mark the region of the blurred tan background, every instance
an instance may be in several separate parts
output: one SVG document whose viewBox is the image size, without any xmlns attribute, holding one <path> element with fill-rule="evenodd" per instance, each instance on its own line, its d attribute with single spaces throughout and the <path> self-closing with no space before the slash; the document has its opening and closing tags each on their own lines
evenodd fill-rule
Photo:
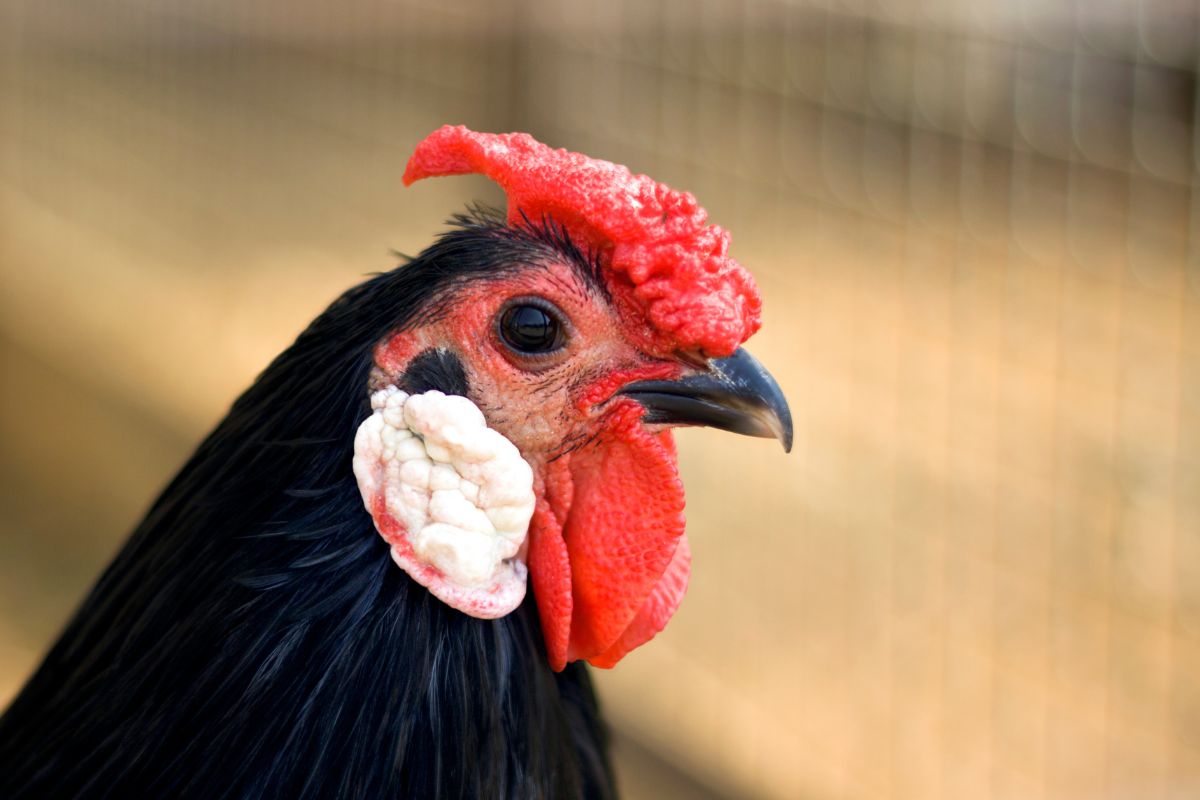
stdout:
<svg viewBox="0 0 1200 800">
<path fill-rule="evenodd" d="M 1200 139 L 1197 134 L 1200 12 L 1192 1 L 694 2 L 502 0 L 459 3 L 193 0 L 9 1 L 0 5 L 0 705 L 12 694 L 158 490 L 256 372 L 341 290 L 427 245 L 446 217 L 471 199 L 502 200 L 483 178 L 442 179 L 403 190 L 398 179 L 413 144 L 445 121 L 493 131 L 526 130 L 544 141 L 624 163 L 698 195 L 762 284 L 767 320 L 751 348 L 778 376 L 796 413 L 796 450 L 786 459 L 772 443 L 694 430 L 679 435 L 695 561 L 691 592 L 668 631 L 599 680 L 619 741 L 621 774 L 630 798 L 1200 798 Z"/>
</svg>

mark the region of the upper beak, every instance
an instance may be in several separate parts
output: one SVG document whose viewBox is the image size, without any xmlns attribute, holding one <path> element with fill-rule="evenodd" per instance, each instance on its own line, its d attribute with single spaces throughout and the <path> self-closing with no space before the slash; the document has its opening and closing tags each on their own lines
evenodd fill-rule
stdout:
<svg viewBox="0 0 1200 800">
<path fill-rule="evenodd" d="M 682 425 L 704 425 L 752 436 L 779 439 L 786 452 L 790 452 L 793 435 L 790 409 L 778 384 L 765 368 L 744 349 L 739 348 L 731 357 L 709 361 L 707 371 L 676 380 L 646 380 L 630 383 L 618 392 L 637 401 L 646 409 L 642 419 L 647 423 Z"/>
</svg>

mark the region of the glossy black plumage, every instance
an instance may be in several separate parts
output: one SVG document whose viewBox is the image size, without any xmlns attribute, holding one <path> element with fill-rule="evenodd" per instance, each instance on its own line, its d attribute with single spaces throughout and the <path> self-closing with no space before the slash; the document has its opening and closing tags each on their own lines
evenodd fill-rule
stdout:
<svg viewBox="0 0 1200 800">
<path fill-rule="evenodd" d="M 501 621 L 474 620 L 439 603 L 395 566 L 363 507 L 351 468 L 354 433 L 369 411 L 367 389 L 372 347 L 389 332 L 439 316 L 438 295 L 453 281 L 494 279 L 538 264 L 557 251 L 588 266 L 557 231 L 513 231 L 491 215 L 475 212 L 409 264 L 370 280 L 342 296 L 266 369 L 173 480 L 94 588 L 45 661 L 0 721 L 0 798 L 99 797 L 274 797 L 307 798 L 611 797 L 613 790 L 602 728 L 586 669 L 579 663 L 556 675 L 548 668 L 533 597 Z M 455 380 L 454 365 L 433 356 L 411 379 L 426 387 Z"/>
</svg>

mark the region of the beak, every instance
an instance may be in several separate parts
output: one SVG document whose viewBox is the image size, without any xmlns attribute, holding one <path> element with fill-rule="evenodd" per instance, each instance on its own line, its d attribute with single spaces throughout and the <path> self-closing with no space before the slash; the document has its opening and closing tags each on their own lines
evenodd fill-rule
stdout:
<svg viewBox="0 0 1200 800">
<path fill-rule="evenodd" d="M 779 439 L 786 452 L 790 452 L 793 435 L 790 409 L 778 384 L 765 368 L 744 349 L 739 348 L 731 357 L 709 361 L 707 371 L 673 381 L 649 380 L 631 383 L 617 392 L 638 401 L 645 409 L 642 421 L 652 424 L 685 425 L 703 425 L 751 436 Z"/>
</svg>

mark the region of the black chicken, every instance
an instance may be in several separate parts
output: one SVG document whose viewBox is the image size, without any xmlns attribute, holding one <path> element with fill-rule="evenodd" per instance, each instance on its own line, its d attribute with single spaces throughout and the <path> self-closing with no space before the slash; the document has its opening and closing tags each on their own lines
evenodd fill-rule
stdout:
<svg viewBox="0 0 1200 800">
<path fill-rule="evenodd" d="M 758 297 L 751 278 L 725 254 L 728 236 L 706 222 L 694 200 L 617 166 L 545 147 L 524 135 L 490 136 L 447 126 L 421 144 L 405 180 L 482 170 L 509 192 L 509 214 L 472 210 L 414 260 L 346 292 L 265 370 L 164 491 L 0 722 L 0 797 L 566 798 L 615 796 L 604 731 L 584 660 L 607 667 L 660 630 L 683 597 L 689 563 L 669 425 L 700 424 L 791 441 L 788 407 L 773 380 L 738 345 L 758 328 Z M 355 438 L 372 414 L 371 393 L 385 390 L 415 395 L 467 397 L 531 467 L 532 521 L 502 563 L 516 592 L 511 613 L 489 611 L 470 598 L 492 597 L 486 580 L 460 595 L 442 561 L 423 560 L 382 488 L 364 483 Z M 531 592 L 523 602 L 527 562 Z"/>
</svg>

